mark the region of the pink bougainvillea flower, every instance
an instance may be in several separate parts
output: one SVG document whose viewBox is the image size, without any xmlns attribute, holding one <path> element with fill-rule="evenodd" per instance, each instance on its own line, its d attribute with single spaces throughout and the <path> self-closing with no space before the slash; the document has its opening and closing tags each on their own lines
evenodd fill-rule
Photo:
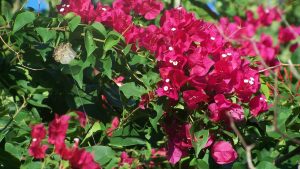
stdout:
<svg viewBox="0 0 300 169">
<path fill-rule="evenodd" d="M 88 152 L 84 149 L 80 149 L 76 147 L 72 149 L 72 155 L 69 159 L 70 164 L 72 169 L 99 169 L 101 168 L 99 164 L 94 160 L 94 155 L 89 152 Z"/>
<path fill-rule="evenodd" d="M 214 159 L 217 164 L 222 164 L 220 165 L 227 164 L 234 162 L 237 159 L 238 155 L 236 151 L 235 151 L 230 143 L 225 141 L 221 141 L 217 142 L 212 146 L 211 151 L 212 158 Z"/>
<path fill-rule="evenodd" d="M 61 4 L 57 6 L 57 8 L 58 12 L 64 15 L 70 12 L 73 12 L 80 16 L 82 21 L 88 23 L 94 21 L 97 14 L 96 13 L 94 9 L 94 6 L 90 0 L 75 0 L 77 1 L 71 0 L 63 0 Z"/>
<path fill-rule="evenodd" d="M 297 38 L 295 37 L 300 35 L 300 27 L 298 27 L 291 25 L 293 26 L 287 27 L 280 27 L 279 30 L 278 36 L 279 42 L 283 43 L 287 43 Z"/>
<path fill-rule="evenodd" d="M 158 41 L 162 38 L 164 37 L 159 28 L 155 25 L 149 25 L 149 26 L 144 29 L 144 30 L 140 32 L 138 40 L 140 46 L 148 50 L 153 53 L 157 50 Z"/>
<path fill-rule="evenodd" d="M 208 138 L 208 140 L 204 147 L 205 148 L 207 148 L 211 146 L 214 142 L 215 137 L 214 136 L 210 134 Z"/>
<path fill-rule="evenodd" d="M 36 141 L 40 141 L 46 137 L 46 130 L 43 124 L 37 124 L 33 126 L 31 132 L 31 136 L 32 138 L 38 140 Z"/>
<path fill-rule="evenodd" d="M 188 155 L 188 151 L 192 146 L 192 141 L 191 143 L 192 138 L 190 132 L 191 125 L 186 123 L 184 124 L 180 124 L 177 120 L 171 119 L 167 119 L 166 124 L 169 124 L 163 126 L 164 130 L 166 133 L 168 137 L 168 141 L 167 158 L 168 159 L 170 163 L 174 164 L 178 162 L 181 158 L 187 155 Z"/>
<path fill-rule="evenodd" d="M 132 164 L 134 159 L 129 157 L 129 155 L 125 152 L 124 151 L 122 152 L 120 157 L 121 157 L 119 164 L 119 166 L 124 166 L 122 165 L 127 164 L 131 165 Z"/>
<path fill-rule="evenodd" d="M 156 92 L 158 96 L 166 96 L 174 100 L 178 100 L 178 92 L 183 85 L 187 82 L 188 78 L 187 78 L 182 70 L 171 68 L 173 67 L 164 67 L 166 68 L 161 68 L 159 69 L 161 77 L 162 77 L 163 81 L 159 82 L 158 85 L 159 86 Z"/>
<path fill-rule="evenodd" d="M 258 71 L 253 69 L 249 67 L 249 63 L 248 62 L 244 62 L 241 69 L 237 70 L 233 75 L 233 79 L 232 84 L 234 85 L 235 91 L 242 102 L 249 102 L 252 95 L 252 94 L 256 93 L 259 89 L 260 88 L 259 73 Z"/>
<path fill-rule="evenodd" d="M 294 53 L 298 48 L 300 45 L 297 43 L 295 43 L 291 45 L 289 49 L 290 51 L 290 52 Z"/>
<path fill-rule="evenodd" d="M 148 108 L 148 103 L 149 105 L 150 101 L 154 99 L 154 92 L 150 91 L 149 93 L 142 95 L 141 99 L 139 103 L 139 108 L 143 109 L 143 110 L 147 108 Z"/>
<path fill-rule="evenodd" d="M 131 10 L 132 10 L 136 7 L 140 0 L 115 0 L 112 5 L 113 5 L 114 10 L 115 9 L 119 9 L 123 10 L 126 14 L 130 14 Z"/>
<path fill-rule="evenodd" d="M 168 150 L 167 157 L 168 161 L 172 164 L 175 164 L 182 158 L 183 154 L 182 150 L 175 145 L 176 144 L 169 143 L 168 146 Z"/>
<path fill-rule="evenodd" d="M 164 6 L 162 2 L 157 0 L 139 0 L 136 2 L 138 2 L 134 9 L 134 11 L 138 14 L 142 16 L 144 16 L 145 19 L 150 20 L 154 19 L 159 15 L 162 10 Z"/>
<path fill-rule="evenodd" d="M 111 124 L 111 127 L 107 129 L 107 132 L 106 132 L 109 137 L 111 137 L 113 135 L 113 131 L 117 129 L 119 125 L 119 118 L 118 117 L 114 117 Z"/>
<path fill-rule="evenodd" d="M 66 134 L 68 127 L 68 122 L 70 118 L 70 116 L 66 115 L 58 116 L 60 115 L 55 114 L 55 118 L 49 123 L 49 127 L 48 131 L 49 135 L 48 142 L 55 145 L 56 148 L 58 148 L 64 145 L 65 144 L 64 139 L 65 141 Z"/>
<path fill-rule="evenodd" d="M 99 1 L 96 6 L 96 9 L 95 9 L 97 16 L 96 14 L 95 21 L 100 22 L 104 22 L 108 21 L 111 17 L 112 11 L 113 10 L 110 6 L 104 5 L 102 5 Z"/>
<path fill-rule="evenodd" d="M 195 75 L 199 76 L 203 76 L 207 74 L 212 66 L 214 65 L 214 62 L 208 57 L 207 52 L 203 51 L 203 49 L 201 48 L 196 48 L 193 53 L 190 54 L 188 58 L 188 63 L 191 68 L 190 73 L 191 76 Z"/>
<path fill-rule="evenodd" d="M 277 46 L 273 46 L 273 42 L 272 37 L 268 35 L 263 34 L 262 33 L 260 42 L 257 43 L 257 47 L 259 51 L 262 58 L 263 58 L 267 65 L 272 66 L 273 66 L 279 63 L 278 62 L 276 56 L 277 55 L 279 51 L 279 47 Z"/>
<path fill-rule="evenodd" d="M 183 92 L 183 98 L 189 109 L 193 110 L 193 109 L 197 108 L 197 104 L 201 102 L 206 102 L 208 98 L 209 97 L 205 94 L 204 90 L 187 90 Z"/>
<path fill-rule="evenodd" d="M 259 6 L 257 10 L 259 16 L 259 20 L 261 24 L 263 24 L 265 26 L 269 26 L 271 25 L 273 21 L 281 21 L 281 15 L 279 9 L 275 7 L 271 8 L 264 8 L 263 6 Z"/>
<path fill-rule="evenodd" d="M 251 99 L 250 103 L 249 101 L 250 112 L 252 115 L 256 117 L 257 116 L 261 113 L 266 111 L 268 110 L 268 106 L 267 101 L 265 96 L 261 94 L 258 95 Z"/>
<path fill-rule="evenodd" d="M 46 151 L 48 147 L 47 145 L 42 145 L 41 142 L 46 136 L 46 130 L 43 124 L 37 124 L 32 127 L 31 133 L 32 141 L 29 147 L 29 151 L 28 149 L 30 155 L 37 159 L 41 159 L 45 157 L 46 153 Z"/>
<path fill-rule="evenodd" d="M 85 127 L 87 122 L 87 117 L 85 112 L 77 111 L 76 112 L 77 116 L 78 115 L 77 119 L 79 120 L 81 127 Z"/>
<path fill-rule="evenodd" d="M 164 148 L 156 149 L 152 148 L 151 151 L 151 158 L 164 157 L 166 157 L 166 149 Z"/>
<path fill-rule="evenodd" d="M 46 151 L 48 148 L 48 146 L 46 145 L 41 145 L 41 142 L 37 141 L 37 139 L 33 138 L 28 150 L 30 155 L 37 159 L 41 159 L 45 158 L 46 152 Z"/>
<path fill-rule="evenodd" d="M 122 86 L 123 84 L 123 80 L 126 78 L 124 76 L 120 76 L 113 79 L 113 80 L 118 86 Z"/>
<path fill-rule="evenodd" d="M 221 94 L 219 94 L 214 97 L 215 101 L 215 103 L 211 103 L 208 107 L 208 108 L 210 111 L 210 119 L 215 122 L 218 122 L 222 120 L 226 120 L 227 118 L 227 113 L 229 113 L 234 120 L 239 121 L 243 120 L 244 118 L 244 112 L 241 106 L 237 104 L 233 103 L 225 98 L 225 96 Z"/>
</svg>

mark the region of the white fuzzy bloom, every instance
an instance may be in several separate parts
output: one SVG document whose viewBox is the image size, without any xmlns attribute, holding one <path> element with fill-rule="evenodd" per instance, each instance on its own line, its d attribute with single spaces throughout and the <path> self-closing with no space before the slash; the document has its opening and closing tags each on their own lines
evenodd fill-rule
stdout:
<svg viewBox="0 0 300 169">
<path fill-rule="evenodd" d="M 76 56 L 76 52 L 72 49 L 72 45 L 69 43 L 65 43 L 61 44 L 57 47 L 55 48 L 53 56 L 55 60 L 56 61 L 62 64 L 69 64 Z"/>
</svg>

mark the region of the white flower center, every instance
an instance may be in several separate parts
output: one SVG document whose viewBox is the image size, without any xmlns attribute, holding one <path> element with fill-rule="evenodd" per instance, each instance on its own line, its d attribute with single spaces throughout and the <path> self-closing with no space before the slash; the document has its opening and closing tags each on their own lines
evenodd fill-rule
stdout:
<svg viewBox="0 0 300 169">
<path fill-rule="evenodd" d="M 33 143 L 34 142 L 38 140 L 35 138 L 32 139 Z"/>
<path fill-rule="evenodd" d="M 174 27 L 170 29 L 172 30 L 170 31 L 176 31 L 176 28 Z"/>
<path fill-rule="evenodd" d="M 221 55 L 223 58 L 227 57 L 227 54 L 223 54 Z"/>
<path fill-rule="evenodd" d="M 244 83 L 248 83 L 250 81 L 248 79 L 244 79 Z"/>
<path fill-rule="evenodd" d="M 61 7 L 60 12 L 62 12 L 66 9 L 62 8 Z"/>
<path fill-rule="evenodd" d="M 178 61 L 174 61 L 173 64 L 175 66 L 179 65 L 178 64 Z"/>
<path fill-rule="evenodd" d="M 165 82 L 168 83 L 170 82 L 170 79 L 166 79 Z"/>
<path fill-rule="evenodd" d="M 174 49 L 174 48 L 170 46 L 168 49 L 170 50 L 168 51 L 173 51 Z"/>
<path fill-rule="evenodd" d="M 163 89 L 164 91 L 168 91 L 169 87 L 168 86 L 164 86 Z"/>
<path fill-rule="evenodd" d="M 209 39 L 214 40 L 215 40 L 215 37 L 212 37 Z"/>
<path fill-rule="evenodd" d="M 74 138 L 74 142 L 76 143 L 79 143 L 79 138 Z"/>
<path fill-rule="evenodd" d="M 102 8 L 103 12 L 104 11 L 108 10 L 106 8 Z"/>
<path fill-rule="evenodd" d="M 229 56 L 233 55 L 231 53 L 227 53 L 228 57 Z"/>
</svg>

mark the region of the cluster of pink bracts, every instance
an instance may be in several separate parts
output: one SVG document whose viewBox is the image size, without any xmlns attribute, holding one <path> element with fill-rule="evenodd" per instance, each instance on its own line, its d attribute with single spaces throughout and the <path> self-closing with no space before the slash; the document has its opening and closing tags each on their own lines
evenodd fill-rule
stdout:
<svg viewBox="0 0 300 169">
<path fill-rule="evenodd" d="M 260 5 L 257 10 L 258 18 L 256 19 L 253 12 L 247 11 L 245 21 L 239 17 L 234 17 L 234 22 L 229 22 L 229 18 L 221 18 L 218 24 L 213 24 L 196 18 L 193 13 L 189 13 L 182 7 L 165 11 L 161 17 L 159 26 L 152 25 L 146 26 L 138 26 L 134 24 L 132 14 L 142 16 L 147 20 L 155 19 L 163 9 L 163 3 L 157 0 L 114 0 L 112 7 L 98 3 L 95 7 L 90 0 L 63 0 L 61 5 L 57 6 L 58 12 L 64 15 L 72 11 L 81 17 L 84 23 L 100 22 L 122 34 L 128 44 L 133 44 L 133 51 L 144 48 L 152 53 L 158 61 L 158 67 L 161 78 L 155 94 L 145 95 L 141 98 L 140 108 L 145 109 L 148 103 L 154 95 L 168 98 L 169 105 L 175 105 L 181 96 L 188 110 L 192 111 L 201 108 L 206 110 L 211 121 L 217 123 L 228 123 L 228 114 L 237 122 L 244 121 L 244 112 L 243 107 L 249 107 L 251 115 L 255 117 L 269 109 L 265 96 L 259 92 L 260 86 L 259 70 L 269 66 L 279 65 L 276 55 L 280 52 L 280 45 L 274 45 L 272 37 L 262 33 L 260 41 L 255 41 L 253 38 L 259 28 L 270 25 L 274 22 L 281 21 L 281 13 L 277 8 L 265 9 Z M 67 126 L 68 116 L 56 117 L 49 127 L 49 143 L 54 145 L 56 153 L 60 154 L 63 159 L 69 160 L 72 166 L 85 165 L 89 168 L 99 168 L 93 160 L 92 155 L 81 149 L 76 144 L 71 148 L 67 148 L 64 143 Z M 169 139 L 167 157 L 172 164 L 177 163 L 183 156 L 188 155 L 188 150 L 192 147 L 190 129 L 191 125 L 187 123 L 181 124 L 175 119 L 170 119 L 167 126 L 162 125 Z M 236 160 L 238 155 L 230 143 L 225 141 L 218 141 L 211 132 L 210 137 L 204 149 L 210 148 L 213 159 L 219 164 L 227 164 Z M 41 145 L 41 141 L 46 135 L 46 131 L 42 125 L 33 126 L 32 135 L 33 139 L 30 148 L 30 154 L 37 158 L 43 158 L 47 145 Z M 300 33 L 300 28 L 292 26 L 288 28 L 280 27 L 278 39 L 280 44 L 285 44 L 295 39 Z M 246 58 L 260 56 L 262 61 L 257 63 L 258 67 L 253 67 Z M 109 137 L 118 124 L 118 120 L 114 119 L 114 124 L 108 133 Z M 293 53 L 299 45 L 294 43 L 290 49 Z M 239 98 L 233 103 L 233 97 Z"/>
<path fill-rule="evenodd" d="M 59 116 L 56 113 L 54 120 L 49 124 L 48 133 L 48 143 L 54 145 L 54 149 L 56 154 L 60 155 L 63 160 L 69 161 L 71 167 L 75 169 L 100 169 L 99 164 L 95 162 L 92 154 L 83 149 L 78 148 L 79 141 L 78 137 L 74 139 L 74 144 L 72 147 L 68 147 L 65 142 L 66 134 L 68 127 L 68 123 L 71 117 L 69 115 L 65 115 Z M 37 124 L 32 127 L 31 135 L 32 137 L 32 141 L 29 148 L 29 154 L 35 158 L 40 159 L 45 158 L 46 152 L 48 145 L 42 143 L 42 140 L 46 138 L 47 132 L 43 124 Z M 86 117 L 84 113 L 79 111 L 75 113 L 77 113 L 80 124 L 83 128 L 86 124 Z"/>
</svg>

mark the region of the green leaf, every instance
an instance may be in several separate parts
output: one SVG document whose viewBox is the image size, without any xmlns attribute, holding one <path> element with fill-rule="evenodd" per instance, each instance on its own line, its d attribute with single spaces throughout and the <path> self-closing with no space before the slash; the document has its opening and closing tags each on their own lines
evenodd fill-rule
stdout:
<svg viewBox="0 0 300 169">
<path fill-rule="evenodd" d="M 266 84 L 261 84 L 261 90 L 262 92 L 265 96 L 268 101 L 270 94 L 270 90 Z"/>
<path fill-rule="evenodd" d="M 120 38 L 114 35 L 110 35 L 106 38 L 104 46 L 104 50 L 107 51 L 111 49 L 116 45 L 119 43 L 120 39 Z"/>
<path fill-rule="evenodd" d="M 293 53 L 292 52 L 291 60 L 293 64 L 300 64 L 300 48 L 296 48 L 298 49 Z"/>
<path fill-rule="evenodd" d="M 127 55 L 130 51 L 132 47 L 132 44 L 130 44 L 126 46 L 122 51 L 124 55 Z"/>
<path fill-rule="evenodd" d="M 110 139 L 110 144 L 114 146 L 125 146 L 140 145 L 145 145 L 146 143 L 145 141 L 139 138 L 135 137 L 113 137 L 111 138 Z"/>
<path fill-rule="evenodd" d="M 99 165 L 104 165 L 109 162 L 113 157 L 114 159 L 115 153 L 110 147 L 104 146 L 93 146 L 91 147 L 87 147 L 86 150 L 92 152 L 94 155 L 94 159 L 99 163 L 101 164 Z"/>
<path fill-rule="evenodd" d="M 151 105 L 152 105 L 155 112 L 156 112 L 156 116 L 153 118 L 149 117 L 150 122 L 155 131 L 157 132 L 157 125 L 160 118 L 162 117 L 163 113 L 163 109 L 162 105 L 159 105 L 155 103 L 151 103 Z"/>
<path fill-rule="evenodd" d="M 202 130 L 200 131 L 196 131 L 198 132 L 191 131 L 192 135 L 194 135 L 195 139 L 196 137 L 196 142 L 192 141 L 193 146 L 195 150 L 195 154 L 197 157 L 200 152 L 204 147 L 208 140 L 209 135 L 209 131 L 207 130 Z"/>
<path fill-rule="evenodd" d="M 110 56 L 106 57 L 106 58 L 101 60 L 103 65 L 103 74 L 104 74 L 110 78 L 111 80 L 112 78 L 112 61 Z"/>
<path fill-rule="evenodd" d="M 247 169 L 247 168 L 244 164 L 239 162 L 235 162 L 233 165 L 232 169 Z"/>
<path fill-rule="evenodd" d="M 37 161 L 33 161 L 28 163 L 27 162 L 24 166 L 23 164 L 20 169 L 41 169 L 42 165 L 42 162 Z"/>
<path fill-rule="evenodd" d="M 81 21 L 81 17 L 79 16 L 75 16 L 68 24 L 69 27 L 72 33 L 76 28 L 77 28 Z"/>
<path fill-rule="evenodd" d="M 49 30 L 46 28 L 39 27 L 39 28 L 34 29 L 37 31 L 37 32 L 41 37 L 44 43 L 48 42 L 48 41 L 56 38 L 56 31 L 52 30 Z"/>
<path fill-rule="evenodd" d="M 89 56 L 94 52 L 97 47 L 94 41 L 92 33 L 90 31 L 86 31 L 84 40 L 85 46 L 87 52 L 87 56 Z"/>
<path fill-rule="evenodd" d="M 2 18 L 4 17 L 0 15 L 0 26 L 2 26 L 6 25 L 6 22 L 4 18 Z"/>
<path fill-rule="evenodd" d="M 47 108 L 51 110 L 51 109 L 52 108 L 47 105 L 43 104 L 39 101 L 38 101 L 31 99 L 27 101 L 28 103 L 34 106 L 43 108 Z"/>
<path fill-rule="evenodd" d="M 36 18 L 34 13 L 33 12 L 25 11 L 25 12 L 18 14 L 15 21 L 13 28 L 13 31 L 12 32 L 14 33 L 18 31 L 26 25 L 33 22 L 35 19 Z"/>
<path fill-rule="evenodd" d="M 197 159 L 195 158 L 191 160 L 189 165 L 195 167 L 197 169 L 209 169 L 209 165 L 203 160 L 201 159 Z"/>
<path fill-rule="evenodd" d="M 258 169 L 277 169 L 277 167 L 275 167 L 271 162 L 265 161 L 263 161 L 259 163 L 256 167 Z"/>
<path fill-rule="evenodd" d="M 96 22 L 91 25 L 91 26 L 101 34 L 104 35 L 108 34 L 107 33 L 105 27 L 99 22 Z"/>
<path fill-rule="evenodd" d="M 103 129 L 100 124 L 100 122 L 95 122 L 84 138 L 82 142 L 83 143 L 84 143 L 86 139 L 90 138 L 93 134 L 99 131 L 102 131 Z"/>
<path fill-rule="evenodd" d="M 9 152 L 11 154 L 17 158 L 17 159 L 21 159 L 23 151 L 24 150 L 20 147 L 14 146 L 14 145 L 10 143 L 6 143 L 5 146 L 5 151 Z"/>
<path fill-rule="evenodd" d="M 147 90 L 144 88 L 140 86 L 135 86 L 137 85 L 133 82 L 129 82 L 131 83 L 126 83 L 120 87 L 121 92 L 122 91 L 126 98 L 135 97 L 139 97 L 143 94 L 147 93 Z"/>
</svg>

